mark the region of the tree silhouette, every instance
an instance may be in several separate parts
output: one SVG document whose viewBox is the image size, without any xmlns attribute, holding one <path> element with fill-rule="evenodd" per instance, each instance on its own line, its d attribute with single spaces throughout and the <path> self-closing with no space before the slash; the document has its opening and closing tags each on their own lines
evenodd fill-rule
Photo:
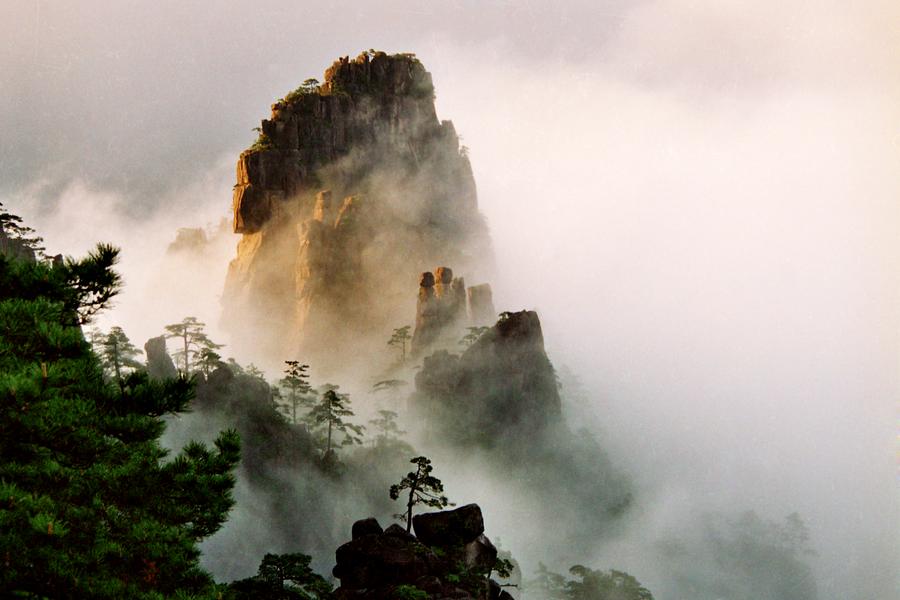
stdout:
<svg viewBox="0 0 900 600">
<path fill-rule="evenodd" d="M 420 504 L 435 508 L 443 508 L 453 505 L 443 493 L 443 484 L 439 479 L 431 475 L 433 469 L 430 459 L 423 456 L 418 456 L 409 461 L 417 466 L 416 471 L 408 473 L 399 484 L 395 484 L 390 487 L 389 495 L 392 500 L 397 500 L 403 490 L 409 490 L 407 499 L 406 512 L 393 515 L 400 520 L 406 519 L 406 531 L 410 532 L 412 524 L 412 512 L 415 505 Z"/>
<path fill-rule="evenodd" d="M 320 600 L 331 598 L 332 586 L 322 577 L 313 571 L 310 565 L 311 557 L 300 553 L 278 555 L 265 554 L 256 576 L 231 583 L 228 588 L 232 595 L 226 596 L 235 600 L 265 599 Z"/>
<path fill-rule="evenodd" d="M 344 418 L 354 416 L 354 412 L 349 408 L 350 402 L 348 394 L 338 394 L 335 386 L 326 386 L 330 388 L 323 393 L 319 402 L 314 405 L 308 416 L 308 420 L 314 427 L 326 430 L 324 458 L 329 458 L 332 453 L 332 440 L 334 431 L 340 431 L 344 436 L 340 446 L 363 443 L 361 437 L 364 427 L 350 423 Z"/>
<path fill-rule="evenodd" d="M 200 352 L 197 363 L 201 371 L 207 376 L 209 376 L 211 372 L 223 364 L 220 355 L 214 351 L 214 349 L 205 346 Z"/>
<path fill-rule="evenodd" d="M 394 329 L 391 337 L 387 344 L 400 350 L 400 362 L 403 363 L 406 361 L 407 351 L 407 345 L 412 338 L 409 332 L 412 327 L 409 325 Z"/>
<path fill-rule="evenodd" d="M 368 422 L 377 433 L 374 442 L 376 447 L 384 449 L 389 449 L 407 454 L 413 452 L 413 448 L 400 438 L 407 432 L 400 429 L 396 421 L 398 416 L 396 412 L 388 410 L 378 410 L 379 417 Z"/>
<path fill-rule="evenodd" d="M 2 207 L 4 203 L 0 202 L 0 253 L 13 255 L 17 255 L 20 247 L 37 255 L 41 255 L 45 249 L 41 244 L 44 240 L 37 235 L 34 229 L 23 224 L 23 220 L 20 216 L 10 213 Z"/>
<path fill-rule="evenodd" d="M 311 387 L 309 383 L 308 365 L 299 363 L 299 361 L 293 360 L 284 362 L 287 366 L 284 370 L 285 376 L 278 383 L 287 390 L 288 395 L 287 399 L 289 403 L 287 408 L 290 412 L 293 424 L 297 424 L 297 408 L 300 406 L 311 408 L 314 402 L 315 398 L 310 395 Z"/>
<path fill-rule="evenodd" d="M 121 327 L 115 326 L 104 336 L 100 337 L 100 358 L 105 370 L 118 381 L 122 380 L 123 376 L 122 372 L 123 368 L 137 369 L 143 366 L 135 359 L 141 352 L 131 342 Z"/>
<path fill-rule="evenodd" d="M 191 358 L 199 358 L 204 349 L 215 350 L 224 346 L 212 342 L 204 331 L 205 325 L 194 317 L 186 317 L 182 322 L 165 326 L 167 339 L 178 339 L 181 343 L 181 348 L 173 353 L 174 357 L 183 361 L 185 375 L 190 374 Z"/>
<path fill-rule="evenodd" d="M 265 381 L 265 373 L 255 365 L 253 363 L 249 363 L 244 371 L 246 375 Z"/>
</svg>

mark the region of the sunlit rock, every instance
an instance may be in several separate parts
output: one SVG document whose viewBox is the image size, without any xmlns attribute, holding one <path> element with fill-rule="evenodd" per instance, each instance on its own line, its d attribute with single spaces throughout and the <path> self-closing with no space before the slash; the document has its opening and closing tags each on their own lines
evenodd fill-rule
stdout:
<svg viewBox="0 0 900 600">
<path fill-rule="evenodd" d="M 431 76 L 414 56 L 365 53 L 354 59 L 341 58 L 326 71 L 323 83 L 310 81 L 274 104 L 270 118 L 262 121 L 259 140 L 239 156 L 233 197 L 234 231 L 243 235 L 229 270 L 223 300 L 223 325 L 236 345 L 248 345 L 267 358 L 279 360 L 301 354 L 308 360 L 322 359 L 319 365 L 346 364 L 348 357 L 370 358 L 376 352 L 386 353 L 384 341 L 392 328 L 402 326 L 414 309 L 407 291 L 416 274 L 435 264 L 448 263 L 473 276 L 485 276 L 492 263 L 488 234 L 478 209 L 473 173 L 451 122 L 437 120 Z M 434 286 L 441 297 L 446 286 L 465 308 L 465 290 L 454 285 L 450 269 Z"/>
</svg>

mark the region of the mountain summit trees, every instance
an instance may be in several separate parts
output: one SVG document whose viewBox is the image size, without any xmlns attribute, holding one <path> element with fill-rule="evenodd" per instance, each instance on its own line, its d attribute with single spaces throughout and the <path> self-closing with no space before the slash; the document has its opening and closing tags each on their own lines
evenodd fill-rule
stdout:
<svg viewBox="0 0 900 600">
<path fill-rule="evenodd" d="M 118 386 L 106 383 L 98 357 L 92 353 L 79 325 L 108 304 L 118 289 L 118 277 L 112 269 L 119 251 L 104 245 L 85 259 L 57 261 L 52 264 L 12 259 L 0 254 L 0 432 L 0 588 L 6 594 L 25 597 L 78 598 L 157 598 L 191 594 L 212 595 L 212 579 L 199 567 L 197 542 L 219 529 L 232 505 L 233 470 L 239 459 L 239 440 L 235 432 L 220 433 L 213 450 L 192 442 L 171 460 L 158 441 L 165 426 L 160 416 L 184 410 L 193 394 L 192 384 L 183 377 L 162 382 L 152 381 L 141 371 L 125 375 Z"/>
<path fill-rule="evenodd" d="M 177 339 L 181 347 L 173 353 L 176 359 L 180 358 L 183 365 L 183 373 L 189 376 L 192 358 L 196 361 L 209 358 L 209 353 L 224 346 L 212 342 L 204 331 L 206 324 L 193 317 L 186 317 L 179 323 L 171 324 L 166 326 L 166 337 Z M 216 360 L 221 357 L 216 356 Z"/>
</svg>

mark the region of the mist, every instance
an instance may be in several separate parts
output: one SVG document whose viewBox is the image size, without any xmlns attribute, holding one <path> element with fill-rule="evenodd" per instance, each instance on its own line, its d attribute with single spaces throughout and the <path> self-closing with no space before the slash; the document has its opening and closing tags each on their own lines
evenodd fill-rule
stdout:
<svg viewBox="0 0 900 600">
<path fill-rule="evenodd" d="M 229 214 L 234 161 L 272 102 L 341 56 L 369 48 L 416 52 L 436 82 L 438 117 L 453 120 L 470 156 L 496 256 L 495 304 L 499 310 L 537 309 L 552 361 L 581 380 L 580 400 L 562 390 L 567 418 L 591 429 L 614 465 L 634 481 L 636 504 L 623 523 L 572 562 L 628 570 L 662 599 L 670 598 L 671 565 L 660 559 L 660 543 L 701 526 L 704 513 L 735 515 L 750 509 L 775 521 L 797 511 L 808 524 L 815 556 L 809 557 L 820 599 L 899 598 L 900 522 L 895 458 L 900 346 L 900 170 L 896 131 L 900 131 L 900 43 L 894 30 L 900 10 L 890 2 L 748 5 L 738 2 L 696 3 L 656 2 L 488 4 L 458 2 L 430 8 L 398 0 L 370 8 L 344 2 L 321 6 L 265 2 L 257 7 L 85 3 L 69 8 L 38 2 L 14 3 L 0 28 L 9 43 L 0 50 L 0 118 L 0 200 L 44 235 L 49 253 L 82 254 L 100 240 L 120 245 L 126 289 L 98 326 L 122 325 L 137 345 L 188 314 L 206 321 L 215 340 L 229 342 L 219 322 L 224 277 L 238 237 L 218 227 Z M 507 492 L 461 468 L 448 470 L 447 488 L 484 505 L 488 529 L 518 556 L 541 559 L 527 534 L 517 537 Z M 165 252 L 181 227 L 206 227 L 210 242 L 194 255 Z M 252 349 L 224 349 L 223 355 L 254 362 Z M 239 489 L 234 521 L 248 520 Z"/>
</svg>

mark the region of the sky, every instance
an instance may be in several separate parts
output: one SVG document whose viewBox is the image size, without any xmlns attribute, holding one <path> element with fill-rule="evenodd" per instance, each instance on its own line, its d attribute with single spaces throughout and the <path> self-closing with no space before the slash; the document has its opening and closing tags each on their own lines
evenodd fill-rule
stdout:
<svg viewBox="0 0 900 600">
<path fill-rule="evenodd" d="M 77 255 L 101 240 L 121 245 L 127 288 L 114 314 L 141 340 L 191 311 L 215 326 L 220 285 L 237 237 L 215 232 L 214 259 L 188 282 L 162 268 L 162 254 L 178 227 L 211 227 L 228 217 L 235 160 L 274 101 L 340 57 L 371 48 L 415 52 L 434 76 L 439 117 L 452 120 L 469 151 L 500 268 L 495 292 L 498 309 L 537 308 L 552 359 L 577 373 L 594 395 L 589 410 L 613 454 L 635 476 L 649 502 L 646 519 L 617 545 L 623 556 L 661 520 L 695 509 L 752 508 L 779 518 L 796 510 L 809 521 L 817 554 L 812 560 L 822 598 L 900 598 L 900 504 L 898 500 L 897 404 L 900 374 L 900 9 L 896 2 L 717 1 L 517 2 L 134 2 L 4 0 L 0 38 L 0 201 L 44 234 L 50 250 Z"/>
</svg>

